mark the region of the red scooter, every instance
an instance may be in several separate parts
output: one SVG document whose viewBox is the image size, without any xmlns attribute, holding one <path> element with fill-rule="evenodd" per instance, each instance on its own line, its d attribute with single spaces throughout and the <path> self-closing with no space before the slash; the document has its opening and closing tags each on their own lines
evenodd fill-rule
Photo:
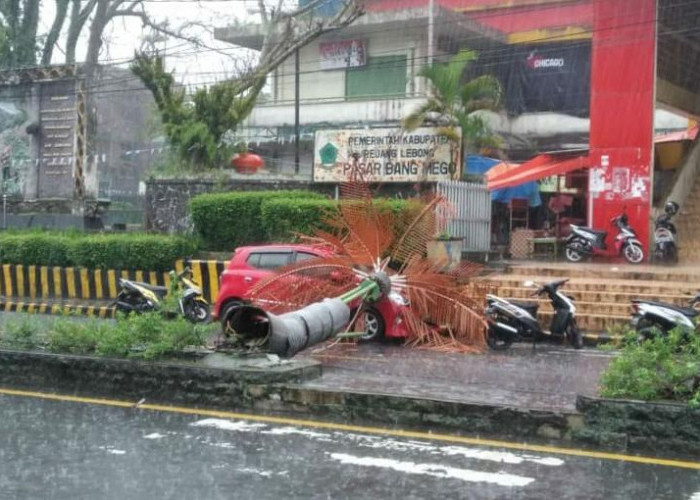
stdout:
<svg viewBox="0 0 700 500">
<path fill-rule="evenodd" d="M 567 239 L 565 254 L 567 259 L 571 262 L 579 262 L 586 256 L 600 255 L 610 257 L 615 257 L 621 255 L 631 264 L 640 264 L 645 257 L 642 245 L 635 232 L 629 225 L 627 215 L 623 214 L 611 219 L 611 224 L 619 230 L 613 245 L 609 248 L 605 242 L 608 232 L 586 227 L 570 225 L 572 232 Z"/>
</svg>

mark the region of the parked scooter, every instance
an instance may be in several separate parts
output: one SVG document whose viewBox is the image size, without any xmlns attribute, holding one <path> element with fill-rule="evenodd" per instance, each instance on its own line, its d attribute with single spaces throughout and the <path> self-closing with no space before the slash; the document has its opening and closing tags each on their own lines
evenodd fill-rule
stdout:
<svg viewBox="0 0 700 500">
<path fill-rule="evenodd" d="M 611 219 L 611 224 L 617 228 L 618 232 L 612 247 L 608 247 L 605 242 L 608 232 L 586 227 L 571 225 L 571 233 L 567 240 L 565 253 L 567 259 L 571 262 L 579 262 L 586 256 L 601 255 L 612 257 L 622 254 L 629 263 L 638 264 L 644 260 L 644 251 L 641 243 L 637 238 L 635 231 L 629 226 L 627 214 L 623 214 Z"/>
<path fill-rule="evenodd" d="M 119 285 L 121 289 L 115 304 L 117 311 L 127 314 L 133 312 L 140 313 L 160 310 L 164 299 L 169 292 L 169 288 L 123 279 L 119 279 Z M 187 268 L 182 272 L 178 274 L 171 272 L 171 277 L 182 292 L 178 304 L 181 314 L 187 319 L 193 322 L 207 322 L 210 317 L 210 310 L 209 305 L 203 297 L 201 288 L 190 279 L 191 270 Z"/>
<path fill-rule="evenodd" d="M 632 300 L 632 316 L 631 323 L 633 327 L 638 334 L 638 338 L 642 340 L 649 338 L 659 333 L 665 336 L 672 330 L 678 327 L 690 330 L 696 329 L 695 320 L 698 315 L 698 311 L 693 307 L 700 302 L 700 292 L 698 292 L 694 298 L 690 300 L 689 307 L 683 307 L 672 304 L 660 302 L 641 300 Z"/>
<path fill-rule="evenodd" d="M 508 301 L 493 295 L 486 295 L 487 305 L 485 313 L 489 327 L 487 343 L 493 350 L 502 350 L 508 348 L 515 341 L 526 339 L 532 339 L 534 343 L 540 338 L 547 336 L 564 337 L 574 348 L 579 349 L 583 347 L 583 337 L 577 326 L 575 318 L 576 308 L 574 304 L 574 299 L 562 293 L 560 289 L 569 279 L 563 279 L 539 286 L 532 296 L 541 296 L 546 293 L 552 304 L 554 312 L 549 332 L 545 332 L 536 319 L 539 305 L 514 301 Z"/>
<path fill-rule="evenodd" d="M 674 264 L 678 262 L 678 254 L 676 242 L 676 228 L 672 221 L 673 216 L 676 215 L 679 209 L 679 205 L 674 202 L 667 202 L 664 208 L 664 212 L 656 219 L 654 237 L 655 244 L 653 256 L 655 262 L 670 263 Z"/>
</svg>

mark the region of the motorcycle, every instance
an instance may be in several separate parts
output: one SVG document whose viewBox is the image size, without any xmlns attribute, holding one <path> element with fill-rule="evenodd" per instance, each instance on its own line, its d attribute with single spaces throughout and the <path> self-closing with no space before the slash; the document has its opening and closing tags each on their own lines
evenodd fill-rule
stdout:
<svg viewBox="0 0 700 500">
<path fill-rule="evenodd" d="M 678 212 L 679 206 L 676 202 L 667 202 L 664 208 L 664 212 L 656 219 L 654 237 L 655 244 L 653 256 L 655 262 L 678 263 L 678 254 L 676 242 L 676 229 L 672 221 L 673 216 Z"/>
<path fill-rule="evenodd" d="M 666 336 L 672 330 L 679 327 L 691 331 L 696 328 L 695 321 L 698 315 L 698 311 L 694 308 L 700 301 L 700 291 L 690 300 L 688 308 L 667 303 L 643 300 L 632 300 L 632 312 L 631 325 L 637 333 L 640 341 L 651 337 L 658 333 Z"/>
<path fill-rule="evenodd" d="M 612 257 L 622 254 L 627 261 L 632 264 L 640 264 L 645 257 L 641 242 L 637 238 L 635 231 L 629 225 L 627 215 L 623 214 L 611 219 L 611 224 L 617 228 L 618 232 L 612 247 L 608 247 L 605 242 L 608 232 L 582 226 L 570 225 L 572 231 L 567 240 L 565 254 L 567 259 L 571 262 L 580 262 L 584 256 L 602 255 Z"/>
<path fill-rule="evenodd" d="M 117 311 L 127 314 L 132 312 L 141 313 L 160 310 L 164 300 L 169 292 L 169 288 L 120 278 L 119 282 L 120 290 L 115 305 Z M 178 274 L 171 272 L 171 280 L 179 290 L 183 290 L 178 301 L 179 312 L 187 319 L 193 322 L 207 322 L 210 317 L 210 310 L 209 305 L 204 298 L 200 287 L 188 277 L 191 273 L 191 269 L 187 268 L 182 272 Z"/>
<path fill-rule="evenodd" d="M 574 348 L 579 349 L 583 347 L 583 337 L 576 324 L 574 299 L 562 293 L 560 289 L 569 279 L 563 279 L 540 286 L 531 296 L 536 297 L 546 294 L 551 302 L 554 310 L 549 332 L 544 331 L 536 318 L 539 305 L 525 302 L 509 301 L 490 294 L 486 296 L 487 304 L 485 314 L 489 328 L 487 342 L 490 347 L 495 350 L 505 350 L 515 341 L 526 339 L 532 339 L 535 343 L 539 338 L 550 336 L 565 338 Z"/>
</svg>

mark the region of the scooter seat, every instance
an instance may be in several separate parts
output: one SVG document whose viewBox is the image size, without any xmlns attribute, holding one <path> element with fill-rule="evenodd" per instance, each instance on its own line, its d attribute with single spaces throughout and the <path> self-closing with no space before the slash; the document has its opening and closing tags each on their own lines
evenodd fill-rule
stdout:
<svg viewBox="0 0 700 500">
<path fill-rule="evenodd" d="M 536 317 L 539 308 L 539 304 L 530 302 L 510 301 L 511 304 L 524 310 L 525 310 L 534 317 Z"/>
<path fill-rule="evenodd" d="M 589 228 L 580 228 L 584 230 L 586 230 L 585 231 L 600 237 L 604 237 L 607 236 L 607 231 Z"/>
<path fill-rule="evenodd" d="M 167 295 L 169 291 L 167 287 L 152 285 L 148 283 L 132 281 L 129 282 L 149 290 L 158 295 L 163 296 Z"/>
<path fill-rule="evenodd" d="M 657 306 L 669 309 L 676 311 L 686 316 L 691 318 L 695 317 L 699 314 L 697 310 L 691 307 L 687 307 L 677 306 L 673 304 L 651 301 L 638 300 L 634 300 L 633 303 L 641 303 L 650 305 Z"/>
</svg>

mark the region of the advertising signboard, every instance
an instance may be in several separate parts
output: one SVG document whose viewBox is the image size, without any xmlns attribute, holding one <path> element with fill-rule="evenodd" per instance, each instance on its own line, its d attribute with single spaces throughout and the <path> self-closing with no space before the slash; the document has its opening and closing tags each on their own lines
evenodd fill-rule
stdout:
<svg viewBox="0 0 700 500">
<path fill-rule="evenodd" d="M 322 42 L 319 45 L 319 51 L 320 69 L 325 70 L 341 69 L 365 66 L 367 61 L 367 53 L 365 40 L 354 39 L 350 40 Z"/>
<path fill-rule="evenodd" d="M 314 149 L 314 182 L 342 182 L 348 179 L 353 167 L 357 168 L 365 180 L 372 182 L 405 182 L 457 180 L 461 177 L 460 158 L 460 141 L 452 141 L 435 128 L 419 128 L 410 132 L 394 129 L 364 129 L 322 130 L 316 131 Z M 460 130 L 454 130 L 455 134 L 460 138 Z"/>
</svg>

